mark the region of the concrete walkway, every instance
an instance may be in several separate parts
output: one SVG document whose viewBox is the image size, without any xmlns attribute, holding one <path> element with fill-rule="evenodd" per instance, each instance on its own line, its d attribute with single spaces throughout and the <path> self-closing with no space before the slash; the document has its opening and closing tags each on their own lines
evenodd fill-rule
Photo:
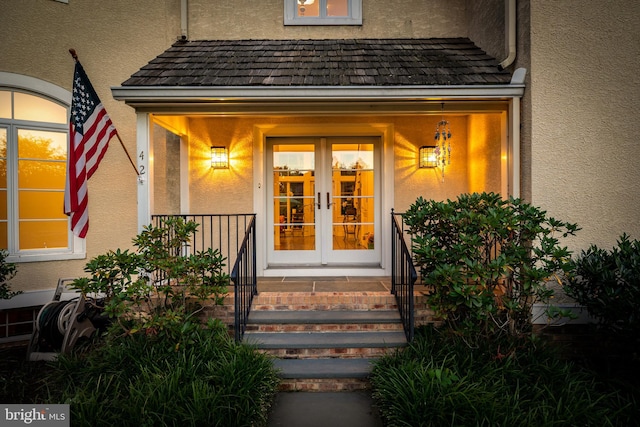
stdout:
<svg viewBox="0 0 640 427">
<path fill-rule="evenodd" d="M 375 407 L 369 391 L 354 391 L 352 392 L 282 392 L 277 395 L 267 423 L 268 427 L 382 427 L 383 423 Z"/>
</svg>

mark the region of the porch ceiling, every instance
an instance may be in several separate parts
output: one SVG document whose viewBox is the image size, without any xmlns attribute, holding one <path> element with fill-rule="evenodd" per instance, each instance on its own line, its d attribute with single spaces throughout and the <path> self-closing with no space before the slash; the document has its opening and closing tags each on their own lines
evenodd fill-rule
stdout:
<svg viewBox="0 0 640 427">
<path fill-rule="evenodd" d="M 329 40 L 237 40 L 179 41 L 134 74 L 119 87 L 111 88 L 114 98 L 125 101 L 136 108 L 173 109 L 179 106 L 185 111 L 197 111 L 206 107 L 211 112 L 217 104 L 224 104 L 220 111 L 228 111 L 233 105 L 239 113 L 259 110 L 291 113 L 291 103 L 299 103 L 292 111 L 304 111 L 305 103 L 316 112 L 319 106 L 326 111 L 370 111 L 396 109 L 417 102 L 434 104 L 441 99 L 477 100 L 502 99 L 523 95 L 523 82 L 514 82 L 510 73 L 501 69 L 496 59 L 489 56 L 467 38 L 432 38 L 428 39 L 351 39 Z"/>
</svg>

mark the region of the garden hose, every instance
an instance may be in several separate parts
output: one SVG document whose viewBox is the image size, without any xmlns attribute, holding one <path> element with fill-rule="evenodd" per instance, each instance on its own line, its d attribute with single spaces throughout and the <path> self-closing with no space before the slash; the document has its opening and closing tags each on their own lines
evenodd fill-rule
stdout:
<svg viewBox="0 0 640 427">
<path fill-rule="evenodd" d="M 36 328 L 39 333 L 39 340 L 41 344 L 45 343 L 55 349 L 60 349 L 62 346 L 67 327 L 77 304 L 77 299 L 65 301 L 53 301 L 44 306 L 39 313 L 36 324 Z"/>
</svg>

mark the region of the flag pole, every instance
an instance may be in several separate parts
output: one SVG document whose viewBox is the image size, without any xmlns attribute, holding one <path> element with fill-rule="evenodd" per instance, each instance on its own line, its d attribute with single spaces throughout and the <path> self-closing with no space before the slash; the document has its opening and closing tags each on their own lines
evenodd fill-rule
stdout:
<svg viewBox="0 0 640 427">
<path fill-rule="evenodd" d="M 138 177 L 140 177 L 140 174 L 137 167 L 133 161 L 131 156 L 118 133 L 116 129 L 116 136 L 125 152 L 132 166 Z M 76 62 L 79 62 L 77 54 L 75 50 L 75 49 L 72 48 L 68 51 Z"/>
</svg>

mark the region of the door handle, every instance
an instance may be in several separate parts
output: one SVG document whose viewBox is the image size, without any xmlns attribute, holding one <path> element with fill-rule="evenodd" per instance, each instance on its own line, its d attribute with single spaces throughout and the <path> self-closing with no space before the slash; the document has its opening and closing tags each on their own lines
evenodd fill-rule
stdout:
<svg viewBox="0 0 640 427">
<path fill-rule="evenodd" d="M 330 207 L 333 203 L 330 202 L 330 196 L 329 192 L 326 193 L 327 201 L 327 209 L 330 209 Z"/>
<path fill-rule="evenodd" d="M 317 194 L 317 209 L 321 209 L 321 194 L 319 191 Z"/>
</svg>

